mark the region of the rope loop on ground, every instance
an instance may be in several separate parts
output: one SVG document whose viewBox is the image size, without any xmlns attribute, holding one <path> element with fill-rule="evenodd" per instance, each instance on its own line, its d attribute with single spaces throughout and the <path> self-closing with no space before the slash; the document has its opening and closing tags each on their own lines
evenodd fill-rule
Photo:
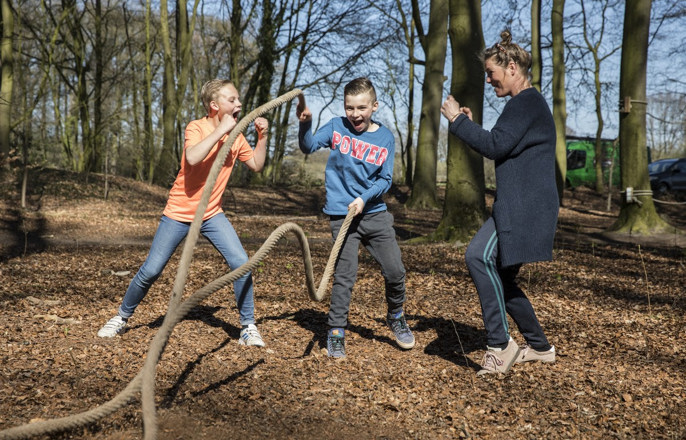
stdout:
<svg viewBox="0 0 686 440">
<path fill-rule="evenodd" d="M 154 384 L 156 367 L 172 332 L 174 327 L 196 306 L 210 295 L 251 271 L 265 258 L 275 245 L 286 233 L 291 232 L 295 234 L 302 250 L 308 294 L 313 301 L 321 301 L 324 297 L 340 251 L 354 216 L 354 210 L 350 208 L 333 246 L 318 288 L 315 288 L 313 269 L 310 250 L 306 235 L 300 226 L 294 223 L 285 223 L 273 231 L 265 242 L 245 264 L 214 280 L 191 295 L 183 303 L 181 301 L 194 248 L 197 241 L 203 214 L 209 201 L 209 196 L 221 168 L 231 147 L 237 138 L 255 119 L 301 94 L 301 90 L 295 89 L 258 108 L 239 121 L 220 150 L 209 173 L 201 200 L 186 238 L 168 309 L 161 327 L 155 335 L 150 345 L 144 366 L 122 391 L 109 401 L 95 408 L 78 414 L 50 420 L 31 423 L 0 431 L 0 440 L 28 439 L 36 436 L 71 430 L 92 424 L 126 406 L 134 400 L 136 393 L 141 392 L 145 439 L 157 439 L 156 411 L 154 401 Z"/>
</svg>

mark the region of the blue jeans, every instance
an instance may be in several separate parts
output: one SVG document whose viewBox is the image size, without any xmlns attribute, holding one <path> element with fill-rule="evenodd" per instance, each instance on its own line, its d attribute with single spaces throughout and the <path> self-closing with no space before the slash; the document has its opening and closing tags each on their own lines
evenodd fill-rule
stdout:
<svg viewBox="0 0 686 440">
<path fill-rule="evenodd" d="M 145 261 L 130 283 L 119 309 L 119 315 L 128 319 L 143 299 L 152 285 L 160 275 L 177 247 L 187 235 L 190 228 L 190 223 L 181 222 L 162 216 L 148 255 Z M 248 258 L 233 227 L 224 214 L 218 214 L 202 222 L 200 231 L 223 256 L 230 269 L 235 269 L 247 262 Z M 233 285 L 241 325 L 255 324 L 254 309 L 253 284 L 251 274 L 250 272 L 235 281 Z"/>
</svg>

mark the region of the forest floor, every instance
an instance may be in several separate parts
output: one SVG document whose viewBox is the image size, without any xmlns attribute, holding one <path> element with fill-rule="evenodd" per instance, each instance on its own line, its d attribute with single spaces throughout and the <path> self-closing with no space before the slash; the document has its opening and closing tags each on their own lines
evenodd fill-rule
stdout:
<svg viewBox="0 0 686 440">
<path fill-rule="evenodd" d="M 585 188 L 567 192 L 561 210 L 553 261 L 524 265 L 519 278 L 559 356 L 554 364 L 517 364 L 505 377 L 476 377 L 486 343 L 478 299 L 464 262 L 464 245 L 408 243 L 408 239 L 431 233 L 440 221 L 441 211 L 409 211 L 402 204 L 408 190 L 395 187 L 388 196 L 407 272 L 408 297 L 405 310 L 418 344 L 410 351 L 399 350 L 384 322 L 383 280 L 375 262 L 363 249 L 351 306 L 345 360 L 331 361 L 324 352 L 328 298 L 314 303 L 307 295 L 301 252 L 294 236 L 281 239 L 254 273 L 257 324 L 268 346 L 262 348 L 238 346 L 239 326 L 232 289 L 221 289 L 195 308 L 176 326 L 157 367 L 155 396 L 160 439 L 452 439 L 536 439 L 545 438 L 686 439 L 686 246 L 679 232 L 660 237 L 615 237 L 602 233 L 618 216 L 617 200 L 605 212 L 606 199 Z M 166 198 L 166 190 L 119 177 L 110 180 L 108 201 L 103 201 L 103 176 L 90 176 L 89 182 L 65 172 L 38 169 L 30 178 L 29 210 L 19 210 L 18 180 L 3 180 L 0 191 L 0 431 L 26 423 L 68 416 L 96 408 L 120 393 L 142 368 L 151 343 L 164 318 L 180 259 L 180 249 L 130 321 L 127 332 L 110 340 L 97 338 L 96 332 L 116 311 L 129 281 L 146 256 Z M 317 284 L 332 246 L 327 220 L 320 212 L 324 199 L 323 188 L 230 188 L 223 204 L 248 253 L 252 256 L 272 231 L 285 222 L 298 223 L 308 234 Z M 115 440 L 144 438 L 139 393 L 129 405 L 90 425 L 38 438 Z M 225 273 L 225 265 L 211 245 L 201 239 L 196 247 L 185 290 L 188 295 Z M 682 230 L 686 229 L 685 205 L 657 205 L 661 215 Z M 522 337 L 514 328 L 513 337 L 522 345 Z"/>
</svg>

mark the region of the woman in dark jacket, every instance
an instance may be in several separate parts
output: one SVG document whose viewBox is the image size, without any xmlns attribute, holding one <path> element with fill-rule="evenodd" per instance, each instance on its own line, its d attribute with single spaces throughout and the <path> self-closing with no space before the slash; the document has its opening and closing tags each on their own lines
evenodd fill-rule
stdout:
<svg viewBox="0 0 686 440">
<path fill-rule="evenodd" d="M 512 41 L 509 31 L 503 31 L 500 42 L 485 50 L 482 57 L 487 77 L 486 82 L 492 86 L 498 97 L 510 97 L 494 127 L 489 132 L 472 121 L 472 114 L 469 108 L 461 106 L 452 96 L 448 96 L 441 109 L 442 113 L 450 122 L 449 131 L 479 153 L 495 162 L 496 194 L 491 216 L 484 224 L 471 241 L 466 253 L 466 262 L 479 295 L 487 338 L 487 349 L 479 375 L 490 373 L 507 373 L 514 363 L 532 361 L 555 362 L 555 347 L 550 345 L 538 321 L 530 301 L 518 286 L 515 279 L 522 263 L 551 260 L 559 206 L 559 201 L 555 178 L 555 154 L 556 132 L 553 118 L 545 99 L 529 82 L 530 54 Z M 521 349 L 510 336 L 507 314 L 511 316 L 527 343 Z"/>
</svg>

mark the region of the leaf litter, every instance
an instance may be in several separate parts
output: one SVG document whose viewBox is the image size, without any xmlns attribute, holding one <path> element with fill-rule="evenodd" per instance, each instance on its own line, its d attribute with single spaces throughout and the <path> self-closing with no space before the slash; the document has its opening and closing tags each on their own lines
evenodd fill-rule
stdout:
<svg viewBox="0 0 686 440">
<path fill-rule="evenodd" d="M 486 344 L 477 296 L 464 263 L 464 247 L 447 244 L 410 244 L 404 239 L 428 234 L 439 224 L 441 211 L 408 211 L 400 202 L 408 189 L 397 188 L 386 198 L 394 215 L 407 272 L 407 317 L 418 343 L 412 351 L 399 350 L 384 323 L 383 281 L 374 260 L 361 249 L 360 268 L 352 299 L 345 360 L 331 361 L 324 352 L 328 298 L 317 304 L 308 299 L 301 256 L 296 239 L 281 240 L 254 273 L 257 322 L 268 346 L 263 349 L 241 347 L 236 343 L 240 329 L 232 288 L 221 289 L 197 307 L 175 328 L 156 371 L 156 395 L 161 439 L 392 438 L 433 439 L 466 438 L 658 438 L 673 439 L 686 437 L 685 351 L 686 251 L 674 238 L 637 243 L 605 239 L 597 232 L 609 226 L 618 212 L 604 213 L 605 198 L 583 189 L 565 195 L 553 261 L 524 265 L 518 281 L 530 297 L 549 338 L 559 352 L 555 365 L 517 364 L 506 377 L 475 377 Z M 124 334 L 111 340 L 96 338 L 97 329 L 115 313 L 130 279 L 146 257 L 167 193 L 163 189 L 120 178 L 113 178 L 108 202 L 100 199 L 102 184 L 94 176 L 87 182 L 61 172 L 43 170 L 35 182 L 60 182 L 30 200 L 34 209 L 22 216 L 15 208 L 16 193 L 5 192 L 2 203 L 3 245 L 0 250 L 0 430 L 34 421 L 66 416 L 94 408 L 118 394 L 143 366 L 148 347 L 163 320 L 179 261 L 179 250 L 136 312 Z M 327 219 L 319 211 L 325 197 L 321 188 L 232 188 L 228 189 L 228 214 L 250 256 L 275 227 L 289 220 L 300 224 L 308 234 L 318 282 L 332 244 Z M 100 422 L 49 438 L 142 439 L 141 405 L 136 402 Z M 205 241 L 200 239 L 190 268 L 186 296 L 226 272 L 221 256 Z M 661 208 L 661 214 L 682 228 L 686 225 L 683 209 Z M 523 343 L 516 328 L 512 337 Z"/>
</svg>

